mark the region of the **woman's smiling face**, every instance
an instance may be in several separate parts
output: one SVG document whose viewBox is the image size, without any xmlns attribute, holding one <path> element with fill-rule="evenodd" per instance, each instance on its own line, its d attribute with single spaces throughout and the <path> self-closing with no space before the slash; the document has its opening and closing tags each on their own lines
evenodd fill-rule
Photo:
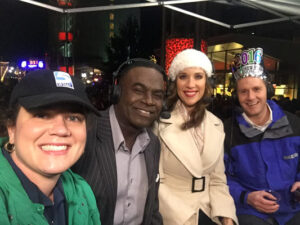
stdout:
<svg viewBox="0 0 300 225">
<path fill-rule="evenodd" d="M 70 168 L 80 157 L 83 154 L 86 141 L 86 122 L 85 115 L 80 112 L 72 110 L 72 107 L 50 107 L 29 111 L 27 111 L 24 107 L 20 107 L 19 113 L 18 113 L 15 125 L 8 127 L 10 143 L 15 145 L 15 150 L 11 154 L 12 159 L 16 164 L 30 180 L 32 177 L 37 178 L 41 176 L 49 177 L 58 175 Z"/>
<path fill-rule="evenodd" d="M 198 67 L 189 67 L 179 72 L 176 78 L 177 93 L 180 99 L 187 109 L 189 111 L 190 111 L 194 108 L 196 103 L 200 100 L 201 100 L 204 94 L 206 81 L 206 74 L 204 70 L 202 68 Z"/>
</svg>

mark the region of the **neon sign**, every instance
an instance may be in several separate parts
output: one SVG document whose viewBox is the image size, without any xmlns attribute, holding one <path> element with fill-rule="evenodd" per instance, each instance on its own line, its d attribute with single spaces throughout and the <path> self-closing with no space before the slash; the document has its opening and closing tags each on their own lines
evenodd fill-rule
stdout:
<svg viewBox="0 0 300 225">
<path fill-rule="evenodd" d="M 22 61 L 20 65 L 22 69 L 41 69 L 45 68 L 45 64 L 44 61 L 40 60 L 29 60 L 25 61 L 26 60 Z"/>
</svg>

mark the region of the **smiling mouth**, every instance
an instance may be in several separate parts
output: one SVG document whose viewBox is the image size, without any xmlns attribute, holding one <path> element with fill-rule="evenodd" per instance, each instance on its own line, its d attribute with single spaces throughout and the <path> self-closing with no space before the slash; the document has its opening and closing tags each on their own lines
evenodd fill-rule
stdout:
<svg viewBox="0 0 300 225">
<path fill-rule="evenodd" d="M 149 116 L 154 113 L 152 113 L 152 112 L 141 109 L 137 109 L 140 113 L 144 115 Z"/>
<path fill-rule="evenodd" d="M 184 92 L 187 97 L 191 97 L 195 96 L 197 92 L 195 91 L 187 91 L 185 92 Z"/>
<path fill-rule="evenodd" d="M 41 149 L 44 151 L 63 151 L 67 150 L 67 145 L 44 145 L 40 147 L 42 148 Z"/>
<path fill-rule="evenodd" d="M 258 102 L 254 102 L 256 103 L 248 103 L 247 105 L 250 107 L 254 106 L 258 104 Z"/>
</svg>

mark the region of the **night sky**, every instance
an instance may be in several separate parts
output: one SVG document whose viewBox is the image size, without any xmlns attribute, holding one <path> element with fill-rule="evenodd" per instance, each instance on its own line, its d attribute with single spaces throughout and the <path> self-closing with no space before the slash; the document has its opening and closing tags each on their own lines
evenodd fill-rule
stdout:
<svg viewBox="0 0 300 225">
<path fill-rule="evenodd" d="M 47 51 L 48 41 L 48 36 L 47 32 L 48 26 L 48 15 L 49 11 L 45 9 L 15 0 L 0 0 L 0 60 L 17 62 L 19 60 L 44 56 Z"/>
</svg>

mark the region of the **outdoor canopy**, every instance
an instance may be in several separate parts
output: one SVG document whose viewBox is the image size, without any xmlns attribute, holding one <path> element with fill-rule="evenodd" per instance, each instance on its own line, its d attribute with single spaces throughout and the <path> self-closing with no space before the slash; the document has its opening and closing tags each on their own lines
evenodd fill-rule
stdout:
<svg viewBox="0 0 300 225">
<path fill-rule="evenodd" d="M 19 0 L 19 1 L 28 3 L 37 6 L 49 9 L 50 10 L 62 13 L 77 13 L 97 11 L 103 11 L 133 8 L 160 6 L 197 18 L 230 29 L 235 29 L 242 28 L 259 25 L 281 22 L 288 21 L 299 24 L 300 14 L 300 2 L 297 0 L 232 0 L 169 0 L 165 1 L 147 0 L 143 3 L 135 3 L 114 5 L 100 6 L 88 7 L 76 8 L 72 8 L 66 9 L 57 7 L 40 2 L 32 0 Z M 211 18 L 192 12 L 180 8 L 172 5 L 187 3 L 195 3 L 197 2 L 210 2 L 235 6 L 239 6 L 251 8 L 264 11 L 277 17 L 277 18 L 265 20 L 251 22 L 239 24 L 227 24 L 221 21 L 215 20 Z"/>
</svg>

